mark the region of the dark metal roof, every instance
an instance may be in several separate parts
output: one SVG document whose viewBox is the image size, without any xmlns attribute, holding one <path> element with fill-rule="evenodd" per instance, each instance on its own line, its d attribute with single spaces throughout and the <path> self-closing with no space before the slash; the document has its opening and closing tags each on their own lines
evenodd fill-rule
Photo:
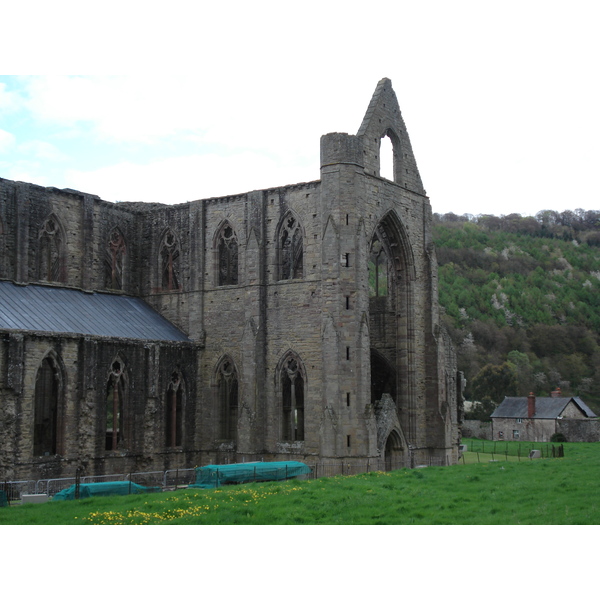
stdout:
<svg viewBox="0 0 600 600">
<path fill-rule="evenodd" d="M 535 404 L 535 414 L 533 418 L 540 419 L 554 419 L 559 418 L 569 402 L 573 401 L 578 407 L 587 417 L 592 418 L 597 417 L 579 397 L 536 397 Z M 528 397 L 505 397 L 503 402 L 499 405 L 491 415 L 491 418 L 528 418 Z"/>
<path fill-rule="evenodd" d="M 0 281 L 0 330 L 20 330 L 42 332 L 76 334 L 149 340 L 172 341 L 191 341 L 188 337 L 141 299 L 116 294 L 89 292 L 73 289 L 31 284 L 27 285 L 19 285 L 9 281 Z"/>
</svg>

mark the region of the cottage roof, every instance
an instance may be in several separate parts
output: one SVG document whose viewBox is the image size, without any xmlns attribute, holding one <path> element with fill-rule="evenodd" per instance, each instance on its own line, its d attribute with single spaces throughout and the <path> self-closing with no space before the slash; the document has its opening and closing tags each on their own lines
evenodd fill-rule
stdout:
<svg viewBox="0 0 600 600">
<path fill-rule="evenodd" d="M 141 299 L 115 294 L 83 291 L 75 289 L 33 284 L 21 285 L 8 281 L 0 281 L 0 330 L 14 330 L 69 334 L 77 334 L 136 339 L 166 341 L 191 341 L 187 336 L 153 309 Z"/>
<path fill-rule="evenodd" d="M 559 418 L 569 403 L 573 401 L 586 417 L 591 418 L 597 417 L 586 404 L 578 397 L 536 397 L 535 402 L 535 413 L 533 418 L 540 419 L 554 419 Z M 491 418 L 528 418 L 528 397 L 505 397 L 503 401 L 495 410 L 491 415 Z"/>
</svg>

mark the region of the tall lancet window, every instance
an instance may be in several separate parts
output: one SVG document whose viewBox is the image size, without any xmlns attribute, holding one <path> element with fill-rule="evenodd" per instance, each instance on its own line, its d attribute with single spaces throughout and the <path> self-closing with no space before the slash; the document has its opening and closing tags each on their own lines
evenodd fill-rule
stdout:
<svg viewBox="0 0 600 600">
<path fill-rule="evenodd" d="M 379 297 L 388 295 L 389 281 L 389 274 L 388 257 L 382 244 L 376 235 L 372 244 L 368 263 L 369 275 L 369 293 L 370 297 Z"/>
<path fill-rule="evenodd" d="M 160 250 L 160 263 L 161 285 L 162 290 L 171 291 L 180 289 L 180 245 L 173 231 L 169 230 L 164 235 Z"/>
<path fill-rule="evenodd" d="M 38 256 L 39 272 L 39 279 L 51 282 L 62 282 L 65 280 L 62 266 L 63 258 L 63 246 L 64 242 L 60 227 L 57 218 L 52 214 L 44 223 L 39 234 L 39 252 Z"/>
<path fill-rule="evenodd" d="M 304 440 L 304 382 L 302 372 L 297 358 L 293 357 L 289 357 L 285 361 L 281 370 L 282 412 L 282 419 L 283 423 L 282 432 L 282 439 L 286 441 L 300 441 Z"/>
<path fill-rule="evenodd" d="M 232 361 L 226 357 L 221 363 L 218 369 L 217 379 L 218 391 L 219 416 L 220 418 L 219 431 L 220 439 L 236 441 L 237 437 L 238 403 L 238 380 L 236 370 Z"/>
<path fill-rule="evenodd" d="M 105 284 L 106 288 L 116 290 L 123 290 L 124 280 L 124 270 L 126 249 L 126 245 L 124 237 L 118 228 L 114 228 L 111 233 L 106 247 L 105 262 Z"/>
<path fill-rule="evenodd" d="M 42 361 L 37 373 L 35 387 L 34 412 L 34 456 L 53 455 L 57 454 L 58 406 L 60 388 L 58 371 L 52 360 L 48 357 Z"/>
<path fill-rule="evenodd" d="M 298 279 L 303 277 L 303 236 L 302 229 L 298 220 L 293 215 L 289 215 L 284 219 L 280 233 L 280 280 Z"/>
<path fill-rule="evenodd" d="M 171 376 L 166 396 L 166 447 L 177 447 L 182 445 L 183 406 L 183 387 L 179 373 L 174 372 Z"/>
<path fill-rule="evenodd" d="M 234 230 L 229 224 L 225 224 L 221 229 L 217 242 L 218 254 L 218 286 L 231 285 L 238 285 L 238 241 Z"/>
<path fill-rule="evenodd" d="M 115 451 L 122 448 L 125 442 L 124 429 L 124 409 L 126 388 L 125 383 L 125 379 L 122 362 L 118 359 L 113 362 L 111 369 L 111 373 L 108 380 L 105 404 L 106 408 L 106 442 L 105 449 L 108 451 Z"/>
</svg>

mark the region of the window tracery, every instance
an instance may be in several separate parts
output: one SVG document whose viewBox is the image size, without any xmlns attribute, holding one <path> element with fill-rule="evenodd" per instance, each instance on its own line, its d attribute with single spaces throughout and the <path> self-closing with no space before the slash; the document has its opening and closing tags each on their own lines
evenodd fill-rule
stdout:
<svg viewBox="0 0 600 600">
<path fill-rule="evenodd" d="M 293 215 L 289 214 L 284 218 L 280 232 L 280 280 L 298 279 L 303 277 L 303 234 L 301 226 L 299 222 Z"/>
<path fill-rule="evenodd" d="M 105 265 L 105 285 L 108 289 L 119 290 L 123 290 L 124 278 L 124 266 L 126 250 L 125 238 L 118 228 L 113 228 L 106 246 Z"/>
<path fill-rule="evenodd" d="M 220 439 L 237 441 L 238 402 L 238 382 L 236 370 L 233 363 L 230 359 L 226 358 L 219 365 L 217 378 L 218 392 L 218 399 L 220 415 Z"/>
<path fill-rule="evenodd" d="M 53 455 L 57 454 L 58 420 L 58 406 L 60 389 L 58 369 L 50 358 L 46 357 L 42 362 L 37 372 L 34 396 L 34 456 Z"/>
<path fill-rule="evenodd" d="M 171 291 L 180 289 L 180 245 L 178 240 L 173 231 L 169 229 L 163 237 L 160 250 L 160 266 L 161 286 L 163 290 Z"/>
<path fill-rule="evenodd" d="M 234 230 L 227 222 L 221 229 L 218 238 L 217 246 L 218 250 L 218 286 L 231 285 L 238 285 L 238 241 Z"/>
<path fill-rule="evenodd" d="M 183 406 L 183 388 L 181 378 L 178 372 L 173 372 L 171 376 L 168 388 L 166 394 L 166 447 L 177 447 L 182 445 Z"/>
<path fill-rule="evenodd" d="M 124 443 L 124 409 L 126 388 L 125 387 L 125 380 L 122 362 L 118 358 L 112 364 L 108 382 L 105 402 L 106 408 L 106 418 L 105 437 L 106 441 L 105 448 L 108 451 L 115 451 L 123 447 Z"/>
<path fill-rule="evenodd" d="M 285 359 L 280 375 L 281 381 L 282 405 L 282 439 L 285 441 L 300 441 L 304 440 L 304 380 L 302 370 L 298 358 L 294 356 L 290 356 Z"/>
<path fill-rule="evenodd" d="M 383 245 L 380 240 L 376 235 L 373 241 L 371 248 L 368 265 L 369 275 L 369 297 L 380 297 L 388 295 L 389 281 L 389 262 L 387 254 Z"/>
<path fill-rule="evenodd" d="M 64 280 L 62 269 L 63 242 L 64 242 L 59 223 L 55 215 L 52 215 L 45 220 L 39 234 L 39 279 L 51 282 L 60 282 Z"/>
</svg>

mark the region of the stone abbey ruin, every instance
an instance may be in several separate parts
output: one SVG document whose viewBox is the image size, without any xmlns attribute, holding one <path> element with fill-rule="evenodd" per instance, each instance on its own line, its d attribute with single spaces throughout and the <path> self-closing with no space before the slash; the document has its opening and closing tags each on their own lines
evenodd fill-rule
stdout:
<svg viewBox="0 0 600 600">
<path fill-rule="evenodd" d="M 461 415 L 461 379 L 452 345 L 439 320 L 436 259 L 431 237 L 431 211 L 390 79 L 380 80 L 357 135 L 333 133 L 322 136 L 320 180 L 176 205 L 107 202 L 91 194 L 0 179 L 0 479 L 35 479 L 72 476 L 76 470 L 89 475 L 161 470 L 257 460 L 299 460 L 311 465 L 334 463 L 369 465 L 370 470 L 427 464 L 451 464 L 457 461 Z M 392 141 L 394 160 L 393 181 L 380 177 L 380 143 L 385 136 Z"/>
</svg>

